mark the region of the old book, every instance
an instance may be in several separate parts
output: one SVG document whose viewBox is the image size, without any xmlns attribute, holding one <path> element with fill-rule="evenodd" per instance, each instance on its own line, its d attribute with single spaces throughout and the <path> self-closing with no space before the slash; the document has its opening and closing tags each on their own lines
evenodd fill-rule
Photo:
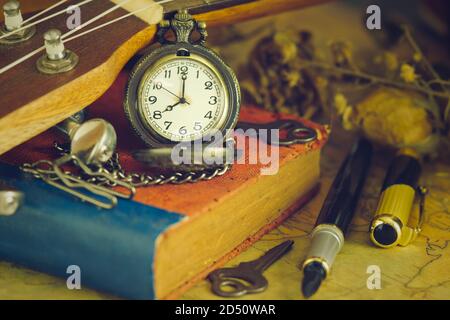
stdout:
<svg viewBox="0 0 450 320">
<path fill-rule="evenodd" d="M 190 286 L 246 248 L 267 232 L 274 228 L 311 198 L 317 190 L 320 171 L 319 161 L 321 149 L 327 138 L 327 131 L 322 127 L 306 120 L 298 119 L 317 130 L 319 138 L 313 143 L 280 148 L 279 169 L 277 175 L 261 175 L 261 164 L 236 164 L 229 173 L 213 180 L 191 184 L 158 186 L 139 188 L 133 201 L 121 200 L 118 207 L 113 210 L 101 210 L 79 201 L 71 196 L 4 166 L 0 169 L 0 177 L 26 192 L 26 202 L 13 217 L 0 218 L 0 258 L 25 265 L 38 270 L 65 277 L 68 265 L 78 265 L 82 272 L 83 284 L 120 296 L 132 298 L 175 298 Z M 113 123 L 118 132 L 121 160 L 127 171 L 147 171 L 146 167 L 131 158 L 129 151 L 143 146 L 134 136 L 125 121 L 121 107 L 122 95 L 125 77 L 120 77 L 112 89 L 91 108 L 91 116 L 105 118 Z M 2 156 L 1 161 L 17 165 L 22 163 L 56 156 L 51 146 L 54 141 L 62 138 L 55 132 L 51 130 Z M 279 116 L 253 108 L 242 108 L 241 120 L 261 123 L 273 120 Z"/>
</svg>

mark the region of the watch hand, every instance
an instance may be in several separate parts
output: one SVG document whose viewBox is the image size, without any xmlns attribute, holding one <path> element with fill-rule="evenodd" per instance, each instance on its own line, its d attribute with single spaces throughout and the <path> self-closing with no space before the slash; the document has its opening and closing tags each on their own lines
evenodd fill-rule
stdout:
<svg viewBox="0 0 450 320">
<path fill-rule="evenodd" d="M 162 86 L 161 88 L 177 98 L 178 98 L 181 103 L 187 103 L 189 105 L 190 103 L 185 100 L 186 99 L 180 97 L 174 93 Z"/>
<path fill-rule="evenodd" d="M 181 102 L 181 100 L 176 103 L 177 104 L 167 106 L 165 110 L 163 111 L 162 112 L 162 113 L 172 111 L 174 107 L 180 104 Z"/>
<path fill-rule="evenodd" d="M 176 97 L 180 100 L 182 99 L 177 95 L 164 87 L 161 87 L 162 89 L 166 91 L 172 95 Z"/>
<path fill-rule="evenodd" d="M 181 99 L 185 101 L 185 83 L 187 78 L 186 75 L 182 75 L 182 97 Z"/>
</svg>

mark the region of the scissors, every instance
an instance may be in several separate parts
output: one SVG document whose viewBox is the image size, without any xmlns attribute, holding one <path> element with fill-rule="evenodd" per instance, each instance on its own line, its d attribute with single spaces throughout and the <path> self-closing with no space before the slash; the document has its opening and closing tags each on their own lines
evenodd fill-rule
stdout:
<svg viewBox="0 0 450 320">
<path fill-rule="evenodd" d="M 235 267 L 218 269 L 212 272 L 207 276 L 212 285 L 212 291 L 216 294 L 223 297 L 238 297 L 246 294 L 262 292 L 268 287 L 268 281 L 262 274 L 265 270 L 291 249 L 294 242 L 291 240 L 287 240 L 271 249 L 256 260 L 241 263 Z"/>
<path fill-rule="evenodd" d="M 317 133 L 315 129 L 306 126 L 302 123 L 298 121 L 290 119 L 280 119 L 272 122 L 260 124 L 261 123 L 239 122 L 235 128 L 244 130 L 253 129 L 257 130 L 262 129 L 272 130 L 270 129 L 287 130 L 287 135 L 283 138 L 279 138 L 279 142 L 271 141 L 270 134 L 267 134 L 267 139 L 266 143 L 274 145 L 285 146 L 296 144 L 304 144 L 313 141 L 317 139 Z M 256 135 L 259 135 L 258 130 Z"/>
</svg>

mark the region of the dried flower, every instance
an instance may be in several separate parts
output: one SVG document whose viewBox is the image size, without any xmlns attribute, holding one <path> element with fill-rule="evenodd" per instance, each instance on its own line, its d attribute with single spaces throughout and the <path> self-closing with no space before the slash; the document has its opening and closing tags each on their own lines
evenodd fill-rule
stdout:
<svg viewBox="0 0 450 320">
<path fill-rule="evenodd" d="M 334 102 L 336 109 L 337 113 L 342 116 L 342 125 L 345 130 L 351 130 L 355 128 L 352 117 L 353 115 L 353 106 L 349 105 L 347 100 L 345 96 L 341 93 L 337 93 L 334 97 Z"/>
<path fill-rule="evenodd" d="M 334 98 L 334 102 L 336 109 L 337 113 L 340 115 L 344 114 L 345 110 L 350 107 L 346 98 L 343 94 L 339 93 L 337 94 L 336 94 Z"/>
<path fill-rule="evenodd" d="M 413 147 L 426 141 L 432 134 L 432 126 L 428 115 L 423 105 L 427 103 L 427 100 L 421 96 L 408 92 L 390 88 L 381 88 L 372 93 L 368 97 L 358 104 L 354 110 L 355 114 L 350 119 L 354 126 L 358 126 L 368 138 L 379 143 L 392 146 L 397 148 L 408 146 Z"/>
<path fill-rule="evenodd" d="M 418 77 L 418 76 L 415 72 L 415 68 L 412 66 L 408 64 L 405 63 L 401 65 L 400 74 L 400 76 L 404 81 L 408 83 L 412 83 L 416 81 Z"/>
<path fill-rule="evenodd" d="M 420 53 L 416 52 L 415 54 L 414 52 L 413 59 L 415 62 L 420 62 L 422 59 L 422 55 Z"/>
<path fill-rule="evenodd" d="M 342 117 L 342 124 L 344 129 L 347 130 L 353 130 L 355 127 L 352 121 L 353 112 L 353 108 L 349 106 L 344 110 Z"/>
<path fill-rule="evenodd" d="M 316 78 L 320 73 L 313 70 L 303 70 L 302 60 L 310 61 L 316 56 L 310 32 L 278 31 L 260 40 L 252 51 L 248 70 L 251 81 L 243 82 L 242 88 L 245 101 L 259 105 L 271 111 L 284 112 L 289 110 L 293 113 L 308 117 L 314 115 L 324 109 L 324 101 L 328 100 L 329 88 L 319 88 L 316 83 Z M 322 99 L 322 95 L 327 97 Z"/>
<path fill-rule="evenodd" d="M 246 88 L 246 83 L 242 86 L 246 94 L 258 104 L 275 111 L 286 110 L 305 116 L 315 115 L 315 108 L 324 111 L 330 98 L 334 100 L 334 108 L 346 129 L 359 128 L 370 140 L 396 147 L 411 146 L 425 153 L 435 150 L 436 143 L 445 140 L 450 145 L 450 135 L 444 137 L 443 134 L 450 132 L 450 101 L 445 108 L 442 103 L 450 100 L 449 89 L 450 81 L 441 79 L 418 46 L 408 29 L 404 27 L 404 35 L 412 50 L 409 60 L 402 60 L 392 51 L 381 52 L 373 61 L 376 65 L 372 72 L 364 69 L 365 65 L 360 66 L 355 62 L 351 42 L 329 42 L 331 57 L 316 49 L 309 32 L 294 33 L 284 32 L 275 33 L 261 40 L 255 48 L 250 59 L 250 73 L 254 83 L 250 88 Z M 374 88 L 378 88 L 356 106 L 348 102 L 346 96 L 340 93 L 330 97 L 330 92 L 337 89 L 351 96 L 353 101 L 361 101 L 361 96 Z M 420 66 L 429 71 L 421 74 L 422 69 Z"/>
<path fill-rule="evenodd" d="M 293 35 L 287 32 L 277 32 L 274 36 L 274 41 L 279 47 L 282 52 L 281 54 L 282 58 L 282 63 L 287 63 L 287 62 L 295 60 L 298 54 L 297 45 L 294 40 L 295 38 Z"/>
<path fill-rule="evenodd" d="M 384 55 L 385 62 L 387 70 L 389 71 L 393 71 L 398 69 L 398 64 L 399 66 L 398 60 L 396 55 L 390 52 L 386 52 Z"/>
<path fill-rule="evenodd" d="M 317 77 L 316 78 L 316 84 L 319 89 L 326 89 L 329 84 L 329 82 L 325 77 L 319 76 Z"/>
<path fill-rule="evenodd" d="M 289 88 L 291 88 L 297 85 L 300 81 L 301 75 L 300 73 L 284 72 L 283 71 L 282 78 L 285 79 L 287 81 Z"/>
<path fill-rule="evenodd" d="M 395 71 L 398 69 L 399 65 L 397 55 L 391 52 L 385 52 L 381 55 L 379 55 L 375 57 L 374 61 L 376 64 L 380 64 L 384 65 L 385 69 L 388 71 Z"/>
<path fill-rule="evenodd" d="M 331 49 L 335 62 L 335 64 L 339 66 L 352 65 L 353 56 L 353 52 L 351 43 L 350 42 L 342 41 L 337 41 L 339 42 L 335 42 L 331 43 Z"/>
</svg>

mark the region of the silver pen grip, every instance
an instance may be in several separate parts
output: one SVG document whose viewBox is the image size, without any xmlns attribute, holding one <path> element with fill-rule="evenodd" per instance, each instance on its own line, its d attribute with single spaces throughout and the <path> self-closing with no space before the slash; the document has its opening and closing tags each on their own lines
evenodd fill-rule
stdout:
<svg viewBox="0 0 450 320">
<path fill-rule="evenodd" d="M 314 228 L 311 234 L 311 243 L 307 258 L 304 263 L 304 267 L 305 266 L 314 261 L 321 263 L 328 274 L 336 256 L 342 248 L 344 243 L 344 236 L 342 232 L 339 228 L 334 225 L 328 224 L 322 224 Z"/>
</svg>

